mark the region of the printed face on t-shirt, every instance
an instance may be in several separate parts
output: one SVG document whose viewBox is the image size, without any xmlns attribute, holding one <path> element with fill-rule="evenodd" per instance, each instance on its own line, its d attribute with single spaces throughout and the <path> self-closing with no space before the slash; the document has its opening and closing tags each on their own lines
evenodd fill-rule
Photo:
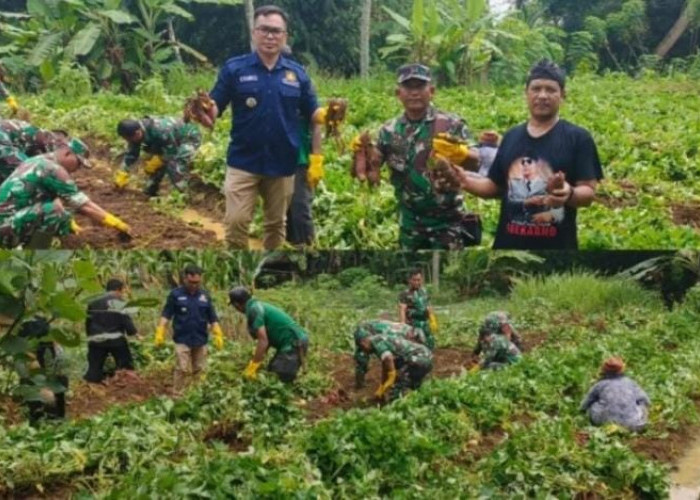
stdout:
<svg viewBox="0 0 700 500">
<path fill-rule="evenodd" d="M 520 234 L 536 233 L 539 237 L 546 233 L 556 234 L 556 225 L 564 219 L 564 208 L 551 208 L 546 189 L 548 179 L 554 174 L 551 167 L 544 159 L 522 156 L 512 162 L 508 170 L 508 188 L 506 208 L 508 212 L 509 228 Z"/>
</svg>

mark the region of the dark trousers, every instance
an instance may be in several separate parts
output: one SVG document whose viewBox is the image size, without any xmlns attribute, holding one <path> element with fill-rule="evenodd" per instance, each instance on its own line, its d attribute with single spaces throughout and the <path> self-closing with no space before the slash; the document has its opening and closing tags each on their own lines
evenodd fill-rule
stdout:
<svg viewBox="0 0 700 500">
<path fill-rule="evenodd" d="M 40 401 L 31 401 L 27 402 L 29 413 L 30 423 L 34 424 L 43 419 L 61 419 L 65 418 L 66 408 L 66 400 L 65 395 L 69 384 L 67 376 L 54 376 L 54 381 L 62 385 L 65 389 L 65 391 L 57 392 L 54 393 L 55 401 L 55 405 L 50 405 Z"/>
<path fill-rule="evenodd" d="M 126 338 L 122 338 L 103 342 L 88 342 L 88 368 L 84 378 L 87 382 L 96 383 L 102 382 L 105 378 L 104 365 L 107 358 L 110 354 L 114 358 L 117 370 L 121 369 L 132 370 L 134 369 L 133 359 Z"/>
<path fill-rule="evenodd" d="M 305 358 L 308 351 L 308 339 L 300 342 L 296 349 L 290 352 L 281 353 L 277 352 L 266 368 L 271 372 L 276 374 L 283 383 L 290 383 L 294 381 L 302 364 L 300 350 Z"/>
<path fill-rule="evenodd" d="M 312 215 L 311 205 L 313 197 L 312 192 L 306 181 L 308 167 L 300 166 L 296 172 L 294 180 L 294 191 L 287 214 L 286 223 L 286 238 L 288 242 L 294 245 L 308 245 L 312 243 L 314 239 L 315 233 Z"/>
<path fill-rule="evenodd" d="M 414 390 L 420 387 L 424 378 L 432 371 L 432 363 L 419 364 L 409 363 L 405 363 L 400 358 L 395 360 L 395 368 L 397 371 L 397 378 L 395 383 L 391 389 L 389 395 L 389 399 L 393 400 L 399 397 L 408 390 Z"/>
</svg>

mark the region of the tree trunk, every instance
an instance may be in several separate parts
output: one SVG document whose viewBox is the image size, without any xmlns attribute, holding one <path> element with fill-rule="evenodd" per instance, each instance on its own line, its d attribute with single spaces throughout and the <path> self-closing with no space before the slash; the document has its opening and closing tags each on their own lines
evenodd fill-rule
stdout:
<svg viewBox="0 0 700 500">
<path fill-rule="evenodd" d="M 365 78 L 369 77 L 370 47 L 370 26 L 371 20 L 372 0 L 364 0 L 362 7 L 360 31 L 360 77 Z"/>
<path fill-rule="evenodd" d="M 439 290 L 440 280 L 440 251 L 434 250 L 432 253 L 432 284 L 435 291 Z"/>
<path fill-rule="evenodd" d="M 174 30 L 172 18 L 168 18 L 167 23 L 168 37 L 171 44 L 174 50 L 176 59 L 179 63 L 183 62 L 181 54 L 179 45 L 178 45 Z"/>
<path fill-rule="evenodd" d="M 245 13 L 250 36 L 250 42 L 251 50 L 255 50 L 252 40 L 254 20 L 254 11 L 255 9 L 253 4 L 253 0 L 245 0 Z"/>
<path fill-rule="evenodd" d="M 664 58 L 688 28 L 691 22 L 693 10 L 698 7 L 694 5 L 694 0 L 688 1 L 681 14 L 664 38 L 656 48 L 655 53 L 659 57 Z"/>
</svg>

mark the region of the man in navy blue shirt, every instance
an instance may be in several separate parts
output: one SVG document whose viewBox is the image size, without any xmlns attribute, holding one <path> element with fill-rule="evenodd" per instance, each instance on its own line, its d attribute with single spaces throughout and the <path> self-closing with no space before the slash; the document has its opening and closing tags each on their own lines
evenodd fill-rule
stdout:
<svg viewBox="0 0 700 500">
<path fill-rule="evenodd" d="M 211 325 L 214 346 L 218 349 L 223 348 L 223 334 L 209 293 L 201 288 L 202 269 L 194 265 L 187 265 L 184 270 L 183 285 L 171 291 L 164 306 L 159 323 L 156 329 L 155 339 L 156 347 L 164 344 L 167 325 L 172 320 L 176 357 L 176 365 L 174 373 L 174 390 L 177 394 L 183 389 L 185 378 L 197 378 L 206 368 L 208 335 L 208 325 Z"/>
<path fill-rule="evenodd" d="M 231 248 L 248 249 L 248 231 L 258 196 L 263 198 L 264 226 L 263 247 L 268 250 L 278 248 L 285 240 L 285 215 L 292 196 L 299 149 L 302 138 L 300 131 L 303 121 L 317 128 L 322 120 L 313 86 L 302 66 L 282 55 L 287 39 L 287 14 L 277 6 L 265 6 L 255 9 L 252 39 L 255 52 L 229 59 L 220 70 L 217 81 L 210 95 L 215 102 L 214 116 L 219 116 L 230 103 L 233 115 L 227 159 L 228 166 L 224 186 L 226 201 L 226 241 Z M 319 138 L 313 141 L 309 164 L 309 173 L 322 171 L 322 157 L 320 150 L 320 134 L 311 134 Z"/>
</svg>

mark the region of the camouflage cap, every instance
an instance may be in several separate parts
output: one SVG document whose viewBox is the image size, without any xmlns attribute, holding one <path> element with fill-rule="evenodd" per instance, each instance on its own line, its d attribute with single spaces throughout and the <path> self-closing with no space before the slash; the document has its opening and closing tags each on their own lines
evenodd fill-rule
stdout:
<svg viewBox="0 0 700 500">
<path fill-rule="evenodd" d="M 400 67 L 397 72 L 398 77 L 397 82 L 401 84 L 409 80 L 414 79 L 421 80 L 427 82 L 431 82 L 431 74 L 430 70 L 427 66 L 420 64 L 415 63 L 411 64 L 407 64 Z"/>
<path fill-rule="evenodd" d="M 72 138 L 67 141 L 66 145 L 77 157 L 81 165 L 87 168 L 91 168 L 92 165 L 87 159 L 90 155 L 89 149 L 85 143 L 79 139 L 75 138 Z"/>
<path fill-rule="evenodd" d="M 501 333 L 501 327 L 506 324 L 512 326 L 511 321 L 509 317 L 507 312 L 503 311 L 495 311 L 488 314 L 484 320 L 480 330 L 486 333 Z"/>
<path fill-rule="evenodd" d="M 368 328 L 365 328 L 366 322 L 361 322 L 357 327 L 354 333 L 354 338 L 356 345 L 357 343 L 358 345 L 361 340 L 370 336 L 370 332 Z"/>
</svg>

